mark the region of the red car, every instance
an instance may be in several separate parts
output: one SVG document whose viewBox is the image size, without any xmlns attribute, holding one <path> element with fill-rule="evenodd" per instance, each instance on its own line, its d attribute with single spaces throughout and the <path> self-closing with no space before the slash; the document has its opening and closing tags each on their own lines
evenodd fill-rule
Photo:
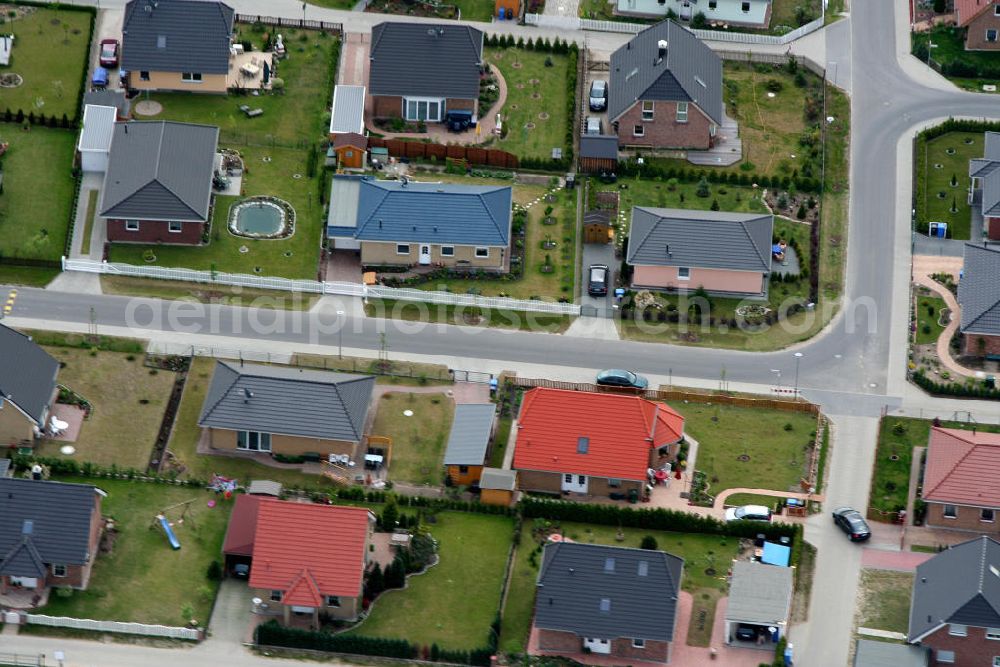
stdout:
<svg viewBox="0 0 1000 667">
<path fill-rule="evenodd" d="M 102 67 L 116 67 L 118 63 L 119 43 L 117 39 L 106 39 L 101 41 L 100 46 L 100 53 L 99 62 Z"/>
</svg>

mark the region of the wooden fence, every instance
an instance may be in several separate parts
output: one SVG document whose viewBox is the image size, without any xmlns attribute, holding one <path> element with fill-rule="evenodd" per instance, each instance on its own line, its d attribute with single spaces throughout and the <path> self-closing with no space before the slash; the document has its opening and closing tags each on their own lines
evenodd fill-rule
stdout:
<svg viewBox="0 0 1000 667">
<path fill-rule="evenodd" d="M 434 159 L 442 163 L 448 158 L 461 160 L 463 159 L 475 165 L 483 165 L 507 169 L 517 168 L 519 164 L 517 156 L 511 153 L 496 149 L 489 149 L 472 146 L 450 145 L 393 139 L 374 138 L 369 138 L 368 148 L 386 148 L 391 156 L 399 158 L 418 159 Z"/>
<path fill-rule="evenodd" d="M 326 22 L 322 21 L 284 18 L 259 15 L 241 14 L 236 14 L 236 22 L 248 24 L 259 24 L 271 26 L 319 30 L 338 33 L 339 34 L 343 32 L 343 27 L 341 23 Z"/>
</svg>

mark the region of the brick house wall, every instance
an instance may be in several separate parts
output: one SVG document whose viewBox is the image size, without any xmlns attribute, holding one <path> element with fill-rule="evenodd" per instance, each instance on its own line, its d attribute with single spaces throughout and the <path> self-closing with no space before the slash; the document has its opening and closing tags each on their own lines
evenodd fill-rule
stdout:
<svg viewBox="0 0 1000 667">
<path fill-rule="evenodd" d="M 946 624 L 923 639 L 919 643 L 932 649 L 929 667 L 935 667 L 939 665 L 976 666 L 991 667 L 994 657 L 1000 656 L 1000 641 L 987 639 L 985 635 L 985 628 L 968 626 L 966 637 L 958 637 L 949 635 L 949 626 Z M 955 659 L 953 663 L 945 663 L 937 660 L 938 650 L 954 651 Z"/>
<path fill-rule="evenodd" d="M 945 503 L 927 502 L 927 513 L 925 522 L 928 526 L 949 529 L 971 531 L 978 533 L 995 535 L 1000 533 L 1000 508 L 994 509 L 994 521 L 982 521 L 981 516 L 981 508 L 961 505 L 956 505 L 956 518 L 945 518 L 944 513 Z"/>
<path fill-rule="evenodd" d="M 644 648 L 633 647 L 631 638 L 617 638 L 611 640 L 611 651 L 610 656 L 623 659 L 651 662 L 665 663 L 669 661 L 669 642 L 661 641 L 647 641 Z M 583 638 L 572 632 L 537 628 L 538 646 L 539 650 L 553 653 L 578 654 L 583 652 Z M 579 660 L 578 656 L 573 658 Z M 594 656 L 601 658 L 605 656 Z"/>
<path fill-rule="evenodd" d="M 361 597 L 339 597 L 340 607 L 321 606 L 317 608 L 317 613 L 328 615 L 333 618 L 341 620 L 356 620 L 361 610 Z M 258 597 L 266 603 L 273 609 L 281 609 L 284 617 L 291 616 L 290 606 L 271 600 L 271 591 L 264 589 L 252 589 L 254 597 Z"/>
<path fill-rule="evenodd" d="M 1000 49 L 1000 17 L 995 14 L 995 5 L 983 11 L 968 24 L 965 45 L 965 49 L 970 51 L 977 50 L 995 51 Z M 991 42 L 986 38 L 989 30 L 997 31 L 995 39 Z"/>
<path fill-rule="evenodd" d="M 543 629 L 539 628 L 537 633 L 539 650 L 563 653 L 578 653 L 582 651 L 582 639 L 572 632 L 551 630 Z"/>
<path fill-rule="evenodd" d="M 562 478 L 564 473 L 547 471 L 518 470 L 518 488 L 524 490 L 551 493 L 562 493 Z M 628 494 L 632 489 L 641 492 L 643 483 L 635 480 L 621 480 L 620 486 L 611 486 L 607 478 L 588 476 L 587 495 L 606 497 L 613 493 Z M 571 494 L 567 498 L 580 497 L 580 494 Z"/>
<path fill-rule="evenodd" d="M 310 452 L 316 452 L 324 456 L 331 453 L 348 455 L 356 459 L 356 449 L 358 443 L 329 439 L 312 438 L 278 434 L 271 434 L 271 453 L 295 456 Z M 231 450 L 237 450 L 237 431 L 217 428 L 208 428 L 208 435 L 209 446 L 214 449 Z"/>
<path fill-rule="evenodd" d="M 478 99 L 450 98 L 446 98 L 446 104 L 445 111 L 458 110 L 467 110 L 477 114 L 478 108 Z"/>
<path fill-rule="evenodd" d="M 372 116 L 376 118 L 396 118 L 403 117 L 403 96 L 372 95 Z M 473 99 L 457 98 L 445 98 L 444 114 L 450 110 L 469 110 L 475 114 L 478 109 L 478 98 Z M 419 95 L 414 95 L 414 97 L 426 97 Z"/>
<path fill-rule="evenodd" d="M 989 355 L 996 355 L 1000 354 L 1000 336 L 983 335 L 972 333 L 965 333 L 963 337 L 962 353 L 967 356 L 978 357 Z M 983 340 L 982 344 L 978 341 Z"/>
<path fill-rule="evenodd" d="M 34 422 L 16 407 L 7 401 L 3 401 L 0 406 L 0 443 L 14 445 L 26 440 L 31 441 L 34 436 Z"/>
<path fill-rule="evenodd" d="M 159 221 L 139 220 L 139 230 L 131 231 L 126 229 L 126 220 L 110 218 L 107 221 L 107 236 L 109 241 L 121 243 L 158 243 L 176 245 L 197 245 L 201 243 L 205 223 L 197 222 L 183 222 L 180 232 L 169 232 L 169 221 Z"/>
<path fill-rule="evenodd" d="M 693 102 L 688 105 L 688 122 L 678 122 L 676 118 L 677 112 L 677 103 L 668 101 L 655 101 L 652 120 L 642 120 L 642 101 L 638 101 L 617 119 L 617 135 L 619 139 L 619 146 L 650 146 L 657 148 L 695 149 L 700 150 L 707 149 L 711 146 L 713 121 Z M 643 126 L 644 136 L 634 136 L 635 126 Z"/>
<path fill-rule="evenodd" d="M 419 263 L 421 245 L 428 245 L 430 249 L 430 260 L 432 264 L 450 267 L 463 266 L 484 270 L 505 272 L 508 270 L 509 254 L 506 247 L 496 246 L 488 246 L 488 257 L 482 258 L 475 256 L 475 246 L 451 244 L 453 255 L 449 256 L 442 255 L 442 244 L 407 242 L 409 252 L 405 254 L 398 253 L 397 242 L 361 241 L 361 262 L 365 265 L 398 265 L 411 266 Z"/>
</svg>

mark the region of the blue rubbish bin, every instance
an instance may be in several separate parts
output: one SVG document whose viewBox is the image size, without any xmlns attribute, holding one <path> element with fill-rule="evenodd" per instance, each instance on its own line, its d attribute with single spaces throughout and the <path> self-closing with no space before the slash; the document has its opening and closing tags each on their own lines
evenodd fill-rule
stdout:
<svg viewBox="0 0 1000 667">
<path fill-rule="evenodd" d="M 784 663 L 785 667 L 793 667 L 793 645 L 789 643 L 786 647 L 784 654 Z"/>
</svg>

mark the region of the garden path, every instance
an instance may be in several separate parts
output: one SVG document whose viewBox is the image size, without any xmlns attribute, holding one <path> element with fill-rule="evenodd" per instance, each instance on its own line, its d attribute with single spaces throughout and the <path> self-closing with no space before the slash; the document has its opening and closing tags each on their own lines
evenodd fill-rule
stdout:
<svg viewBox="0 0 1000 667">
<path fill-rule="evenodd" d="M 944 272 L 949 273 L 957 279 L 964 262 L 964 258 L 956 257 L 913 256 L 913 281 L 931 290 L 943 299 L 952 315 L 948 324 L 937 340 L 936 351 L 941 362 L 951 373 L 967 377 L 976 377 L 976 371 L 965 368 L 951 357 L 950 342 L 960 324 L 960 309 L 955 296 L 950 290 L 931 278 L 931 274 Z"/>
</svg>

